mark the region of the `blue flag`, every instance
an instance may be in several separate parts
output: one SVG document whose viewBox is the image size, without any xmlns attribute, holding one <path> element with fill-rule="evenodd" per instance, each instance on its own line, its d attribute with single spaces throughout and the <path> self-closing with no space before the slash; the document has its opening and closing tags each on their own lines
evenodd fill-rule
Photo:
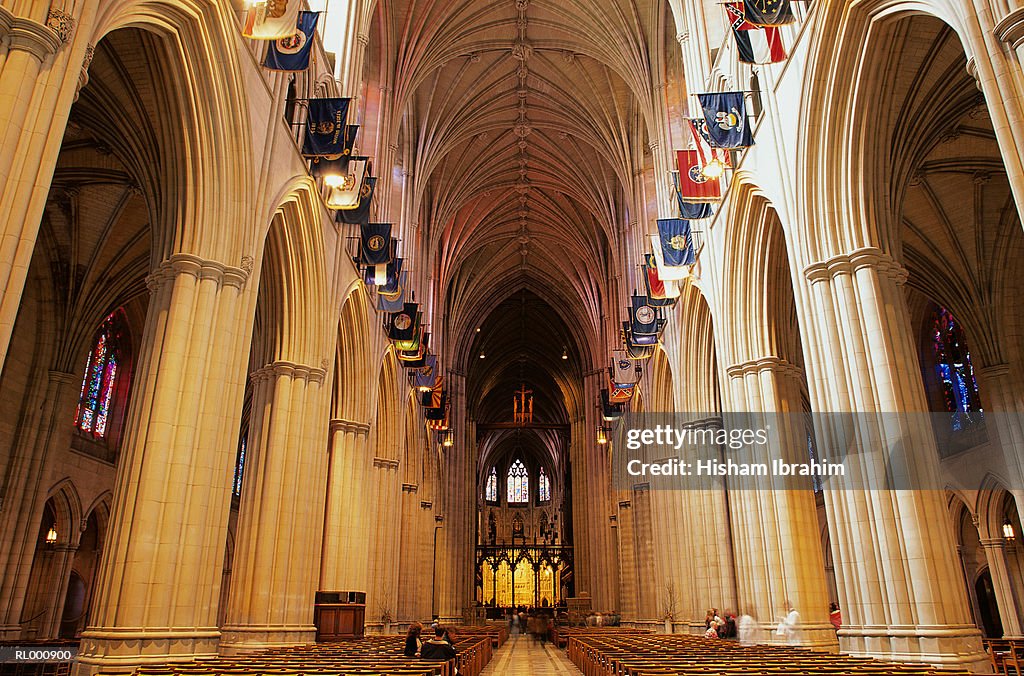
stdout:
<svg viewBox="0 0 1024 676">
<path fill-rule="evenodd" d="M 390 262 L 392 258 L 391 233 L 392 223 L 368 223 L 361 226 L 360 247 L 360 263 L 364 265 L 382 265 Z"/>
<path fill-rule="evenodd" d="M 320 99 L 310 99 L 307 104 L 307 119 L 302 154 L 307 157 L 325 157 L 337 159 L 345 156 L 346 146 L 351 147 L 348 143 L 346 121 L 350 98 L 322 98 Z"/>
<path fill-rule="evenodd" d="M 270 43 L 264 62 L 264 67 L 272 70 L 287 71 L 306 71 L 309 67 L 310 55 L 314 40 L 319 13 L 315 12 L 301 11 L 299 15 L 297 26 L 294 35 L 276 40 Z"/>
<path fill-rule="evenodd" d="M 414 386 L 421 391 L 432 389 L 436 381 L 436 365 L 437 359 L 436 355 L 429 355 L 424 358 L 424 365 L 414 373 Z"/>
<path fill-rule="evenodd" d="M 390 293 L 378 289 L 377 308 L 380 311 L 392 313 L 401 311 L 404 307 L 405 297 L 406 273 L 401 271 L 398 283 L 394 292 Z"/>
<path fill-rule="evenodd" d="M 687 202 L 682 199 L 681 194 L 677 189 L 676 194 L 680 218 L 688 220 L 697 220 L 711 217 L 713 213 L 710 202 Z"/>
<path fill-rule="evenodd" d="M 695 257 L 689 221 L 682 219 L 658 219 L 657 223 L 664 264 L 668 266 L 677 266 L 691 265 L 695 263 Z"/>
<path fill-rule="evenodd" d="M 740 148 L 752 146 L 754 142 L 748 122 L 743 92 L 724 92 L 722 93 L 709 93 L 697 95 L 703 110 L 710 146 L 720 148 Z"/>
<path fill-rule="evenodd" d="M 354 209 L 336 210 L 336 222 L 352 225 L 361 225 L 368 222 L 373 196 L 376 181 L 377 177 L 365 177 L 359 198 L 359 205 Z"/>
<path fill-rule="evenodd" d="M 399 283 L 402 272 L 403 262 L 403 258 L 394 257 L 391 262 L 386 265 L 386 279 L 385 284 L 380 287 L 381 293 L 390 294 L 398 292 L 400 288 Z"/>
<path fill-rule="evenodd" d="M 635 295 L 631 297 L 630 322 L 630 330 L 634 337 L 642 335 L 656 335 L 658 331 L 658 311 L 650 305 L 647 296 Z"/>
<path fill-rule="evenodd" d="M 743 0 L 744 17 L 746 21 L 757 26 L 776 26 L 791 23 L 795 20 L 789 0 Z"/>
</svg>

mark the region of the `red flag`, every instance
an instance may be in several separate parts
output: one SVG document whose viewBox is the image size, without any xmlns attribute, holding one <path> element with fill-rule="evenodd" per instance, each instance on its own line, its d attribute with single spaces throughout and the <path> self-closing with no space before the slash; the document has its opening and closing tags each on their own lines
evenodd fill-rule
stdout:
<svg viewBox="0 0 1024 676">
<path fill-rule="evenodd" d="M 636 386 L 635 384 L 625 385 L 617 384 L 611 381 L 609 391 L 609 401 L 615 403 L 622 403 L 630 401 L 634 395 Z"/>
<path fill-rule="evenodd" d="M 720 177 L 716 178 L 709 178 L 702 173 L 705 163 L 701 161 L 701 153 L 697 150 L 682 150 L 677 152 L 677 162 L 679 173 L 679 190 L 681 198 L 688 201 L 697 201 L 720 200 L 722 196 Z"/>
</svg>

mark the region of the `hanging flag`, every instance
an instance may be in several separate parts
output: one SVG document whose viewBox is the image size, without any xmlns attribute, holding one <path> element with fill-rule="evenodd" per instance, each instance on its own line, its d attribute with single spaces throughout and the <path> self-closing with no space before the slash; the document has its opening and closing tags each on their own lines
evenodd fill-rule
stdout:
<svg viewBox="0 0 1024 676">
<path fill-rule="evenodd" d="M 424 359 L 425 363 L 424 366 L 415 371 L 413 375 L 415 388 L 422 392 L 429 392 L 434 388 L 438 380 L 436 371 L 437 361 L 436 355 L 427 355 Z"/>
<path fill-rule="evenodd" d="M 428 407 L 424 409 L 424 415 L 427 420 L 439 421 L 444 419 L 447 415 L 448 393 L 441 391 L 440 394 L 440 400 L 437 406 Z"/>
<path fill-rule="evenodd" d="M 780 62 L 786 59 L 786 54 L 778 28 L 774 27 L 759 27 L 747 21 L 744 16 L 744 9 L 742 3 L 731 3 L 726 5 L 727 12 L 740 61 L 752 64 L 767 64 Z"/>
<path fill-rule="evenodd" d="M 754 142 L 748 122 L 744 92 L 698 93 L 698 99 L 703 110 L 707 130 L 711 146 L 721 148 L 740 148 L 752 146 Z"/>
<path fill-rule="evenodd" d="M 419 313 L 414 321 L 414 329 L 410 338 L 394 340 L 394 345 L 399 354 L 400 358 L 404 356 L 410 359 L 417 359 L 422 356 L 421 351 L 423 332 L 423 327 L 420 327 L 421 317 Z"/>
<path fill-rule="evenodd" d="M 623 385 L 632 385 L 637 383 L 641 372 L 636 364 L 628 358 L 628 353 L 624 350 L 615 350 L 612 355 L 609 370 L 609 378 L 612 383 Z"/>
<path fill-rule="evenodd" d="M 625 403 L 631 400 L 635 393 L 636 385 L 621 385 L 612 383 L 609 389 L 608 394 L 609 402 L 614 403 Z"/>
<path fill-rule="evenodd" d="M 337 172 L 324 176 L 324 183 L 330 190 L 325 201 L 327 208 L 335 210 L 355 210 L 359 208 L 363 199 L 367 197 L 365 185 L 367 179 L 372 171 L 372 165 L 368 157 L 352 157 L 345 162 L 344 168 Z"/>
<path fill-rule="evenodd" d="M 658 328 L 658 311 L 649 305 L 647 296 L 634 295 L 631 297 L 630 318 L 630 329 L 634 336 L 643 335 L 656 335 Z"/>
<path fill-rule="evenodd" d="M 705 202 L 709 200 L 720 200 L 722 196 L 720 178 L 710 178 L 702 172 L 706 164 L 701 162 L 698 150 L 682 150 L 677 152 L 677 163 L 679 171 L 680 199 Z"/>
<path fill-rule="evenodd" d="M 247 10 L 242 31 L 243 37 L 261 40 L 274 40 L 291 37 L 295 31 L 298 21 L 301 2 L 297 0 L 258 0 Z"/>
<path fill-rule="evenodd" d="M 401 311 L 389 315 L 386 322 L 387 334 L 388 339 L 394 341 L 404 341 L 412 338 L 418 326 L 417 319 L 419 315 L 417 303 L 405 303 Z"/>
<path fill-rule="evenodd" d="M 364 265 L 383 266 L 392 261 L 393 251 L 391 233 L 392 223 L 368 223 L 361 226 L 360 245 L 360 258 L 359 263 Z"/>
<path fill-rule="evenodd" d="M 377 178 L 372 176 L 367 176 L 364 180 L 360 193 L 358 206 L 352 209 L 340 209 L 335 211 L 336 215 L 336 222 L 345 224 L 356 225 L 361 225 L 368 222 L 372 203 L 375 185 Z"/>
<path fill-rule="evenodd" d="M 657 223 L 664 267 L 690 266 L 695 262 L 695 255 L 689 222 L 683 219 L 658 219 Z"/>
<path fill-rule="evenodd" d="M 671 281 L 676 283 L 678 288 L 680 282 L 690 277 L 692 272 L 690 268 L 686 266 L 678 266 L 674 267 L 666 265 L 663 255 L 661 240 L 659 235 L 651 235 L 651 243 L 655 265 L 658 272 L 658 276 L 663 282 L 667 282 Z"/>
<path fill-rule="evenodd" d="M 675 190 L 679 212 L 679 217 L 688 220 L 698 220 L 711 217 L 713 214 L 711 203 L 703 202 L 688 202 L 683 200 L 677 185 L 676 192 Z"/>
<path fill-rule="evenodd" d="M 654 346 L 641 346 L 635 345 L 624 340 L 625 350 L 631 360 L 638 361 L 649 359 L 653 354 L 654 350 Z"/>
<path fill-rule="evenodd" d="M 604 421 L 609 422 L 616 420 L 622 416 L 624 411 L 624 404 L 610 401 L 609 392 L 607 389 L 601 389 L 601 395 L 602 417 Z"/>
<path fill-rule="evenodd" d="M 378 293 L 377 300 L 377 310 L 379 311 L 392 313 L 401 311 L 404 305 L 404 292 L 402 288 L 396 293 L 393 298 L 386 294 Z"/>
<path fill-rule="evenodd" d="M 263 64 L 266 69 L 284 71 L 306 71 L 309 67 L 311 50 L 313 45 L 319 13 L 303 11 L 299 13 L 297 26 L 292 35 L 276 40 L 269 45 Z"/>
<path fill-rule="evenodd" d="M 350 98 L 321 98 L 307 100 L 307 118 L 302 153 L 306 158 L 325 157 L 336 159 L 344 157 L 346 146 L 349 142 L 346 123 L 347 114 L 350 102 Z"/>
<path fill-rule="evenodd" d="M 379 292 L 386 295 L 392 295 L 400 292 L 404 285 L 403 281 L 400 286 L 400 280 L 404 280 L 402 270 L 404 259 L 396 257 L 393 257 L 392 261 L 385 266 L 384 284 L 379 285 Z"/>
<path fill-rule="evenodd" d="M 645 254 L 645 264 L 641 266 L 648 298 L 651 305 L 657 307 L 665 307 L 674 305 L 679 295 L 679 289 L 674 280 L 662 280 L 659 276 L 655 258 L 652 254 Z"/>
<path fill-rule="evenodd" d="M 790 0 L 742 0 L 743 14 L 746 21 L 757 26 L 778 26 L 794 22 L 795 18 L 791 10 Z"/>
</svg>

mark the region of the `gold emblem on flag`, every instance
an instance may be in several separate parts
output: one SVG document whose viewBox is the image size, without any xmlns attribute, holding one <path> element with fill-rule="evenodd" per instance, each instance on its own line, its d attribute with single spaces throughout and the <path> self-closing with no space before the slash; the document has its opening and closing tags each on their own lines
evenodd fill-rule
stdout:
<svg viewBox="0 0 1024 676">
<path fill-rule="evenodd" d="M 678 250 L 686 250 L 688 243 L 686 235 L 675 235 L 669 240 L 669 244 L 673 249 Z"/>
<path fill-rule="evenodd" d="M 373 235 L 368 241 L 368 246 L 371 251 L 379 251 L 384 248 L 385 242 L 384 238 L 379 235 Z"/>
</svg>

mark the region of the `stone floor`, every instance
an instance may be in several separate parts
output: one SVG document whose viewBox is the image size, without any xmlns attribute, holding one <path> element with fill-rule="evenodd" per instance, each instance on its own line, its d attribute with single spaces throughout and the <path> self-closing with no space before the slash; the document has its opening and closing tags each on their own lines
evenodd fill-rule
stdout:
<svg viewBox="0 0 1024 676">
<path fill-rule="evenodd" d="M 581 673 L 569 660 L 563 651 L 557 649 L 549 643 L 543 646 L 532 638 L 527 636 L 510 636 L 507 642 L 496 651 L 491 661 L 480 676 L 500 675 L 505 676 L 548 676 L 564 674 L 577 675 Z"/>
</svg>

